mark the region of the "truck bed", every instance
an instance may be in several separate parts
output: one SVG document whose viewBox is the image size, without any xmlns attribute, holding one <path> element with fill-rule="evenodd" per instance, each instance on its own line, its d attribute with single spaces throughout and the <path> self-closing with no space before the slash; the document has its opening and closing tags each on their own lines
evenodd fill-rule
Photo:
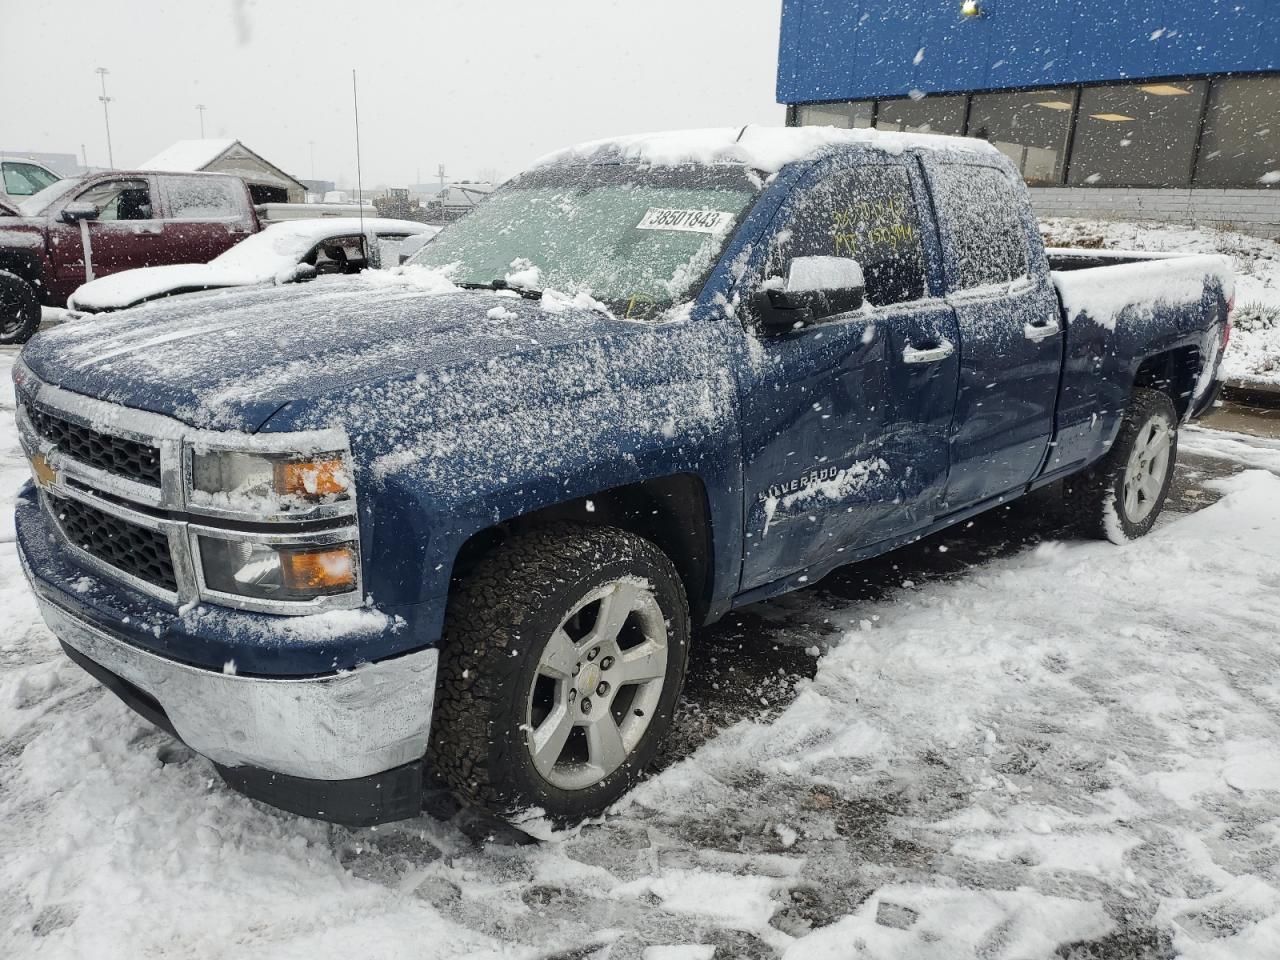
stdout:
<svg viewBox="0 0 1280 960">
<path fill-rule="evenodd" d="M 1162 354 L 1173 357 L 1168 368 L 1151 375 L 1173 381 L 1180 416 L 1193 416 L 1209 399 L 1223 343 L 1223 332 L 1233 291 L 1232 261 L 1226 256 L 1051 248 L 1046 251 L 1060 305 L 1061 325 L 1065 328 L 1064 363 L 1057 418 L 1056 468 L 1069 471 L 1097 459 L 1107 448 L 1128 402 L 1132 386 L 1141 376 L 1140 358 Z"/>
<path fill-rule="evenodd" d="M 1051 271 L 1063 272 L 1134 263 L 1142 261 L 1159 260 L 1185 257 L 1185 254 L 1165 252 L 1115 250 L 1091 248 L 1047 247 L 1045 251 Z"/>
</svg>

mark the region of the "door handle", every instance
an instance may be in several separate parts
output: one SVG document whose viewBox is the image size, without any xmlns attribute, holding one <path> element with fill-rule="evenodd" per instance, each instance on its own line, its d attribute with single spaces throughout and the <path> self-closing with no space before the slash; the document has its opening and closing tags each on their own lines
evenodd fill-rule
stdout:
<svg viewBox="0 0 1280 960">
<path fill-rule="evenodd" d="M 1040 341 L 1057 335 L 1062 330 L 1056 317 L 1043 324 L 1026 323 L 1024 327 L 1024 335 L 1027 340 L 1034 341 Z"/>
<path fill-rule="evenodd" d="M 903 362 L 910 364 L 919 364 L 936 362 L 951 356 L 954 352 L 954 346 L 948 339 L 943 339 L 938 346 L 921 349 L 908 345 L 903 349 Z"/>
</svg>

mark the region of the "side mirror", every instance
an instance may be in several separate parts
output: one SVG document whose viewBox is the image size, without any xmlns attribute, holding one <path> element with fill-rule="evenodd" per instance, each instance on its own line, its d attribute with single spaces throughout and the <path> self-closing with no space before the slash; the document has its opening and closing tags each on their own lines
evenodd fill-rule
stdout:
<svg viewBox="0 0 1280 960">
<path fill-rule="evenodd" d="M 283 279 L 277 282 L 284 283 L 296 283 L 305 282 L 314 279 L 317 275 L 317 271 L 315 267 L 306 263 L 300 263 L 295 266 L 284 274 Z"/>
<path fill-rule="evenodd" d="M 820 256 L 794 258 L 791 262 L 786 281 L 776 278 L 752 298 L 759 314 L 762 328 L 770 332 L 780 332 L 805 326 L 827 317 L 860 309 L 864 301 L 864 278 L 859 262 L 848 258 Z"/>
<path fill-rule="evenodd" d="M 73 225 L 83 220 L 96 220 L 100 214 L 99 206 L 91 203 L 73 202 L 66 205 L 61 212 L 61 217 L 64 222 Z"/>
</svg>

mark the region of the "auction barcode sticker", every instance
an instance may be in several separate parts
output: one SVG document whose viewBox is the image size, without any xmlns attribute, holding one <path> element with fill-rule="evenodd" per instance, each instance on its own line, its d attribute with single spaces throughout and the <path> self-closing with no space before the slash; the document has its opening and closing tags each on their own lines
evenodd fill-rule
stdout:
<svg viewBox="0 0 1280 960">
<path fill-rule="evenodd" d="M 636 229 L 649 230 L 666 230 L 714 234 L 722 232 L 729 227 L 733 219 L 733 215 L 723 211 L 666 208 L 649 208 L 638 225 Z"/>
</svg>

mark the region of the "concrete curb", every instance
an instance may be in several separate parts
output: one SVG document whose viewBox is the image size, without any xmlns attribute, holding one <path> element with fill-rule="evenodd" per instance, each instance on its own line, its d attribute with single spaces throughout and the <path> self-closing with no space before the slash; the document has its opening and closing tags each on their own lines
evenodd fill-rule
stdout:
<svg viewBox="0 0 1280 960">
<path fill-rule="evenodd" d="M 1280 408 L 1280 383 L 1242 379 L 1226 380 L 1223 385 L 1223 393 L 1224 397 L 1240 404 L 1273 408 Z"/>
</svg>

